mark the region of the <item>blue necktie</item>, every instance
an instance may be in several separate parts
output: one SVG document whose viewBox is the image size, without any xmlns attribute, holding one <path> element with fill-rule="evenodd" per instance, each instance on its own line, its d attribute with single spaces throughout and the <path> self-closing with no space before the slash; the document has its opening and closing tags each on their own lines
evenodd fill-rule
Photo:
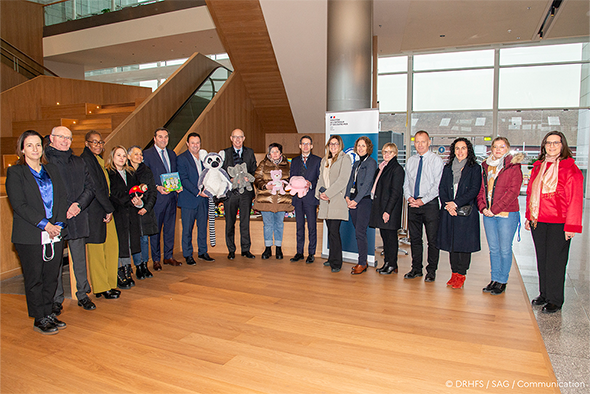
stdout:
<svg viewBox="0 0 590 394">
<path fill-rule="evenodd" d="M 164 150 L 162 150 L 160 151 L 162 160 L 167 174 L 168 173 L 170 172 L 170 169 L 167 162 L 166 158 L 164 154 Z"/>
<path fill-rule="evenodd" d="M 421 178 L 423 163 L 423 156 L 420 156 L 420 160 L 417 172 L 414 191 L 414 198 L 417 199 L 420 197 L 420 186 Z"/>
</svg>

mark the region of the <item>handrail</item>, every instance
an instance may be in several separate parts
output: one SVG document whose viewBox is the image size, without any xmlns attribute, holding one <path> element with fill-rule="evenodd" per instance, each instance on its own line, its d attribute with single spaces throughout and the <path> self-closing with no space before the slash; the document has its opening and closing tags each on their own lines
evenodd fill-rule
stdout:
<svg viewBox="0 0 590 394">
<path fill-rule="evenodd" d="M 45 75 L 58 77 L 58 75 L 51 71 L 23 52 L 2 38 L 1 41 L 1 53 L 3 58 L 12 63 L 14 70 L 30 78 L 33 78 L 40 75 Z M 27 75 L 20 71 L 21 67 L 32 76 Z"/>
</svg>

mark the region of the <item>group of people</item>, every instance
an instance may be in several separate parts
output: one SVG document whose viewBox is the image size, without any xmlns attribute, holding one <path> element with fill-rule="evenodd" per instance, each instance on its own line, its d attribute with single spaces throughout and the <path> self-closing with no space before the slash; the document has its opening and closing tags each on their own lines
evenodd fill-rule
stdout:
<svg viewBox="0 0 590 394">
<path fill-rule="evenodd" d="M 372 159 L 373 145 L 369 137 L 359 137 L 354 145 L 355 163 L 344 151 L 343 139 L 338 135 L 329 137 L 323 158 L 312 154 L 313 138 L 304 134 L 298 143 L 302 154 L 288 161 L 279 143 L 270 144 L 266 155 L 258 165 L 253 150 L 244 146 L 245 132 L 235 128 L 230 137 L 232 145 L 224 150 L 222 169 L 245 163 L 255 188 L 229 191 L 224 199 L 228 260 L 236 258 L 235 227 L 239 216 L 241 255 L 252 260 L 249 219 L 252 206 L 262 214 L 265 249 L 261 259 L 275 258 L 283 259 L 282 243 L 285 212 L 295 211 L 297 238 L 296 254 L 290 261 L 314 263 L 317 244 L 317 219 L 324 219 L 328 233 L 329 255 L 324 265 L 339 273 L 343 264 L 340 228 L 342 221 L 353 220 L 359 259 L 350 272 L 354 275 L 362 274 L 368 267 L 367 227 L 378 228 L 383 241 L 384 265 L 376 270 L 385 276 L 398 272 L 398 238 L 404 201 L 408 204 L 408 223 L 413 267 L 403 278 L 410 279 L 423 276 L 423 227 L 428 241 L 425 282 L 435 282 L 440 250 L 449 251 L 452 274 L 447 286 L 463 288 L 472 253 L 480 250 L 479 211 L 482 215 L 490 252 L 491 281 L 482 291 L 497 295 L 505 292 L 512 261 L 512 243 L 520 220 L 518 199 L 523 177 L 520 164 L 524 154 L 511 154 L 509 141 L 503 137 L 493 139 L 490 156 L 479 166 L 470 140 L 461 137 L 452 142 L 447 163 L 430 150 L 431 139 L 426 131 L 418 131 L 413 139 L 417 154 L 407 160 L 405 171 L 397 161 L 398 147 L 390 142 L 382 147 L 383 162 Z M 213 200 L 198 185 L 205 166 L 200 159 L 201 136 L 191 132 L 186 139 L 187 150 L 178 156 L 168 147 L 169 135 L 165 128 L 156 129 L 153 148 L 115 146 L 103 160 L 104 142 L 100 133 L 93 130 L 86 134 L 84 151 L 79 158 L 71 152 L 72 134 L 68 127 L 55 127 L 46 141 L 37 131 L 25 131 L 17 141 L 18 162 L 7 170 L 6 190 L 14 212 L 12 240 L 22 264 L 29 316 L 34 318 L 34 329 L 45 334 L 54 334 L 67 325 L 56 317 L 61 313 L 64 295 L 61 277 L 64 240 L 68 241 L 70 262 L 76 279 L 78 305 L 89 311 L 97 306 L 88 296 L 92 289 L 97 298 L 116 299 L 136 281 L 154 277 L 148 266 L 150 251 L 154 271 L 162 271 L 162 265 L 179 266 L 183 264 L 173 258 L 177 206 L 181 211 L 183 257 L 188 265 L 196 265 L 192 242 L 195 222 L 197 226 L 198 259 L 212 263 L 207 246 L 208 217 Z M 582 174 L 575 164 L 563 133 L 551 131 L 543 140 L 539 159 L 534 165 L 527 191 L 526 228 L 532 231 L 539 269 L 540 295 L 532 301 L 548 313 L 558 311 L 563 303 L 564 278 L 571 238 L 582 230 Z M 273 181 L 285 183 L 293 176 L 304 178 L 306 193 L 293 195 L 274 189 Z M 160 175 L 178 172 L 182 187 L 175 191 L 167 191 Z M 304 255 L 307 222 L 307 257 Z"/>
</svg>

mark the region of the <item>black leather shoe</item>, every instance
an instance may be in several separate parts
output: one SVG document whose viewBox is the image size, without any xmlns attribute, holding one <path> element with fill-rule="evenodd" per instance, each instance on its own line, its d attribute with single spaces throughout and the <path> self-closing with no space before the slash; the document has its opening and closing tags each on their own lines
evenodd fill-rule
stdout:
<svg viewBox="0 0 590 394">
<path fill-rule="evenodd" d="M 330 265 L 329 261 L 326 261 L 322 264 L 325 266 L 330 266 Z"/>
<path fill-rule="evenodd" d="M 106 299 L 115 299 L 119 298 L 120 294 L 120 291 L 119 293 L 115 293 L 111 290 L 107 290 L 107 291 L 95 294 L 97 298 L 103 297 Z"/>
<path fill-rule="evenodd" d="M 310 264 L 314 262 L 315 260 L 315 258 L 313 254 L 311 254 L 307 257 L 306 262 L 306 264 Z"/>
<path fill-rule="evenodd" d="M 495 285 L 498 282 L 494 281 L 491 281 L 487 286 L 482 289 L 483 292 L 490 292 L 494 289 Z"/>
<path fill-rule="evenodd" d="M 434 282 L 436 277 L 436 274 L 433 272 L 427 272 L 427 273 L 424 280 L 426 282 Z"/>
<path fill-rule="evenodd" d="M 264 259 L 268 259 L 272 256 L 272 252 L 271 247 L 266 247 L 264 251 L 261 256 L 261 259 L 266 260 Z"/>
<path fill-rule="evenodd" d="M 555 304 L 551 303 L 548 303 L 544 305 L 541 311 L 543 313 L 554 313 L 560 310 L 561 308 L 561 307 Z"/>
<path fill-rule="evenodd" d="M 57 319 L 56 315 L 52 313 L 52 314 L 47 317 L 54 325 L 58 330 L 60 329 L 64 329 L 67 327 L 66 323 Z"/>
<path fill-rule="evenodd" d="M 147 262 L 145 262 L 141 264 L 142 268 L 142 271 L 144 275 L 144 278 L 152 278 L 153 276 L 153 275 L 149 270 L 147 264 Z"/>
<path fill-rule="evenodd" d="M 123 289 L 129 289 L 132 287 L 131 286 L 126 276 L 125 269 L 124 267 L 119 267 L 118 269 L 117 280 L 117 284 L 118 288 Z"/>
<path fill-rule="evenodd" d="M 35 320 L 34 325 L 34 330 L 46 335 L 51 335 L 56 334 L 58 333 L 58 329 L 53 323 L 49 317 L 44 317 L 44 318 L 37 320 Z"/>
<path fill-rule="evenodd" d="M 120 296 L 121 292 L 120 290 L 116 289 L 112 289 L 110 290 L 112 294 L 115 294 Z"/>
<path fill-rule="evenodd" d="M 398 268 L 396 268 L 390 265 L 386 265 L 388 266 L 383 267 L 379 273 L 384 275 L 388 275 L 392 273 L 398 273 Z"/>
<path fill-rule="evenodd" d="M 276 248 L 276 254 L 275 252 L 276 259 L 283 259 L 284 256 L 283 255 L 282 248 L 278 246 Z"/>
<path fill-rule="evenodd" d="M 376 272 L 380 273 L 385 269 L 387 268 L 389 264 L 387 264 L 389 263 L 384 261 L 383 267 L 382 265 L 381 267 L 376 269 Z"/>
<path fill-rule="evenodd" d="M 296 255 L 292 258 L 289 260 L 292 262 L 296 262 L 300 260 L 304 259 L 304 255 L 300 253 L 296 253 Z"/>
<path fill-rule="evenodd" d="M 241 254 L 242 256 L 250 259 L 254 259 L 256 257 L 249 251 L 245 251 L 247 252 L 242 252 Z"/>
<path fill-rule="evenodd" d="M 188 265 L 196 265 L 196 262 L 192 256 L 187 256 L 189 257 L 185 257 L 186 263 Z"/>
<path fill-rule="evenodd" d="M 546 304 L 547 302 L 545 298 L 540 295 L 539 295 L 531 301 L 532 305 L 537 306 L 541 306 Z"/>
<path fill-rule="evenodd" d="M 78 306 L 80 306 L 84 308 L 86 310 L 92 310 L 96 309 L 96 305 L 91 301 L 89 297 L 86 297 L 78 301 Z"/>
<path fill-rule="evenodd" d="M 128 282 L 131 287 L 135 286 L 135 282 L 132 275 L 133 271 L 131 267 L 131 264 L 128 264 L 124 266 L 126 278 L 127 278 Z"/>
<path fill-rule="evenodd" d="M 333 268 L 332 267 L 331 272 L 335 273 L 340 272 L 341 268 Z"/>
<path fill-rule="evenodd" d="M 52 314 L 53 312 L 56 316 L 61 314 L 61 312 L 63 308 L 62 303 L 56 302 L 54 302 L 52 306 Z"/>
<path fill-rule="evenodd" d="M 506 288 L 506 284 L 504 283 L 495 282 L 495 286 L 490 292 L 490 294 L 494 295 L 498 295 L 502 294 L 505 290 Z"/>
<path fill-rule="evenodd" d="M 197 256 L 201 260 L 207 261 L 208 262 L 212 262 L 216 260 L 212 258 L 207 254 L 209 253 L 205 253 Z"/>
<path fill-rule="evenodd" d="M 424 274 L 420 271 L 416 271 L 412 270 L 411 271 L 407 273 L 404 275 L 404 279 L 413 279 L 417 277 L 422 277 L 423 275 Z"/>
<path fill-rule="evenodd" d="M 231 260 L 235 259 L 235 252 L 229 252 L 227 257 L 230 261 Z"/>
<path fill-rule="evenodd" d="M 135 266 L 135 275 L 138 280 L 142 280 L 146 278 L 145 273 L 143 268 L 143 264 L 139 263 L 141 264 Z"/>
</svg>

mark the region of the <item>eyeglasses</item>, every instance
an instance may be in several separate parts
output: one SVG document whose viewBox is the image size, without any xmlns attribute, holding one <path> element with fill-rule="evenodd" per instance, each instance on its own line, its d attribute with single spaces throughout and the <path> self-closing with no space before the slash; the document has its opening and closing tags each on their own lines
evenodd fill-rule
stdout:
<svg viewBox="0 0 590 394">
<path fill-rule="evenodd" d="M 308 146 L 312 144 L 310 143 L 304 142 L 306 143 L 301 143 L 302 146 Z"/>
<path fill-rule="evenodd" d="M 553 146 L 558 146 L 562 144 L 562 142 L 560 141 L 548 141 L 547 140 L 546 145 Z"/>
<path fill-rule="evenodd" d="M 236 139 L 243 139 L 246 137 L 244 136 L 231 136 L 231 138 Z"/>
<path fill-rule="evenodd" d="M 101 146 L 105 144 L 105 142 L 103 141 L 99 141 L 93 140 L 95 141 L 86 141 L 90 144 L 95 145 L 93 146 L 101 145 Z"/>
<path fill-rule="evenodd" d="M 71 141 L 73 140 L 73 138 L 69 136 L 60 135 L 56 135 L 52 134 L 52 136 L 53 136 L 60 139 L 65 139 Z"/>
</svg>

